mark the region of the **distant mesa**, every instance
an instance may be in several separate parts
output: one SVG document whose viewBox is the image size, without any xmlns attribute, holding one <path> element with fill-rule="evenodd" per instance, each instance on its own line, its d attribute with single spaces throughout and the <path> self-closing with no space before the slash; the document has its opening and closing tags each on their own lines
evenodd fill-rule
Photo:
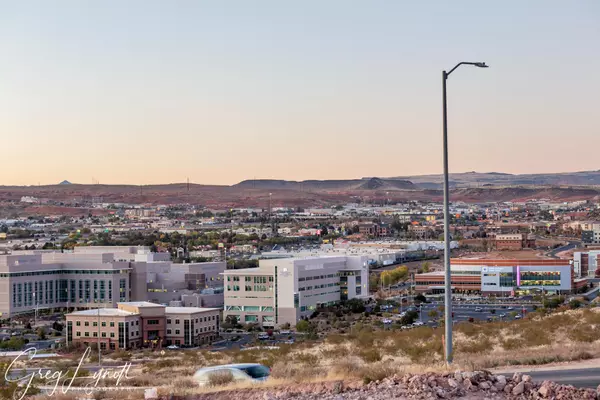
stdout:
<svg viewBox="0 0 600 400">
<path fill-rule="evenodd" d="M 63 180 L 63 181 L 58 184 L 61 185 L 72 185 L 70 184 L 72 183 L 67 180 Z"/>
</svg>

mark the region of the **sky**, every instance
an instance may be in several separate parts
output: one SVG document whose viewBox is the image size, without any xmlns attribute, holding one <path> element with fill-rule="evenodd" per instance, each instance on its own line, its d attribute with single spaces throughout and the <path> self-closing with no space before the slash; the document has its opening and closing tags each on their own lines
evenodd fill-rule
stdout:
<svg viewBox="0 0 600 400">
<path fill-rule="evenodd" d="M 0 0 L 0 133 L 3 163 L 0 173 L 0 185 L 54 184 L 61 181 L 140 184 L 186 182 L 229 185 L 245 179 L 345 179 L 373 176 L 384 177 L 442 173 L 441 70 L 452 68 L 458 61 L 485 61 L 489 69 L 462 66 L 448 80 L 450 171 L 529 173 L 600 169 L 600 2 L 596 0 L 506 0 L 502 2 L 429 0 L 312 0 L 294 1 L 269 0 L 157 1 L 152 0 L 28 1 Z"/>
</svg>

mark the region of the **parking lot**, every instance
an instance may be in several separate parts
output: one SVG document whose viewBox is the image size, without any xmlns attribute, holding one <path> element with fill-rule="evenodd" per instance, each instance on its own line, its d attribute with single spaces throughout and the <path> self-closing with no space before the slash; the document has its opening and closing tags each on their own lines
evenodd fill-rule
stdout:
<svg viewBox="0 0 600 400">
<path fill-rule="evenodd" d="M 535 305 L 530 303 L 520 303 L 510 302 L 496 303 L 458 302 L 453 302 L 453 323 L 466 322 L 500 320 L 512 320 L 521 318 L 528 313 L 534 310 Z M 392 317 L 387 320 L 398 320 L 407 311 L 413 310 L 419 312 L 419 317 L 417 321 L 429 326 L 438 326 L 438 322 L 444 318 L 444 305 L 443 301 L 433 301 L 419 305 L 414 305 L 390 308 L 386 310 L 382 309 L 383 312 L 391 313 Z M 430 314 L 438 314 L 430 316 Z"/>
</svg>

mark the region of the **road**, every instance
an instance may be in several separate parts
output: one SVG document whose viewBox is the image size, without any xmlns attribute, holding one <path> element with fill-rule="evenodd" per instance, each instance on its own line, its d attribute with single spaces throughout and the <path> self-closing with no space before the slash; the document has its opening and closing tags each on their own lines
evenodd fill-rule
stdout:
<svg viewBox="0 0 600 400">
<path fill-rule="evenodd" d="M 587 368 L 583 369 L 574 369 L 552 370 L 536 370 L 530 371 L 520 370 L 517 372 L 530 375 L 534 381 L 542 382 L 542 381 L 547 380 L 567 385 L 571 385 L 582 388 L 597 388 L 600 383 L 600 368 Z M 512 376 L 513 372 L 502 373 L 507 376 Z"/>
<path fill-rule="evenodd" d="M 573 249 L 580 246 L 581 245 L 581 241 L 569 241 L 568 244 L 557 248 L 553 250 L 548 253 L 549 256 L 554 258 L 558 258 L 557 255 L 560 251 L 561 252 Z"/>
</svg>

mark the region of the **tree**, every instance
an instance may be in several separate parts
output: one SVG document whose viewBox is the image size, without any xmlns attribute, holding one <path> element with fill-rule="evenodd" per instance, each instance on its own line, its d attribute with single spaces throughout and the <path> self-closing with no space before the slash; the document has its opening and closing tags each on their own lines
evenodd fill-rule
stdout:
<svg viewBox="0 0 600 400">
<path fill-rule="evenodd" d="M 576 299 L 574 299 L 569 302 L 569 306 L 571 309 L 575 309 L 580 308 L 582 304 L 580 300 Z"/>
<path fill-rule="evenodd" d="M 361 299 L 353 298 L 355 299 L 351 299 L 346 302 L 346 306 L 349 308 L 352 313 L 361 313 L 365 311 L 364 301 L 360 300 Z"/>
<path fill-rule="evenodd" d="M 438 311 L 434 310 L 430 310 L 428 313 L 428 315 L 431 319 L 435 319 L 439 316 Z"/>
<path fill-rule="evenodd" d="M 426 273 L 430 271 L 431 265 L 431 263 L 429 262 L 424 262 L 422 268 L 424 270 L 422 271 Z"/>
<path fill-rule="evenodd" d="M 415 296 L 415 301 L 426 302 L 427 302 L 427 300 L 425 296 L 421 293 L 420 293 Z"/>
<path fill-rule="evenodd" d="M 417 319 L 419 314 L 415 311 L 409 311 L 400 319 L 400 324 L 405 325 L 410 325 L 414 323 Z"/>
<path fill-rule="evenodd" d="M 46 340 L 46 335 L 44 329 L 41 327 L 36 330 L 36 331 L 39 340 Z"/>
<path fill-rule="evenodd" d="M 379 284 L 379 275 L 376 273 L 374 272 L 369 275 L 369 287 L 372 289 L 376 288 Z"/>
<path fill-rule="evenodd" d="M 310 330 L 311 326 L 311 325 L 308 321 L 304 320 L 301 320 L 297 322 L 296 326 L 296 330 L 299 332 L 307 332 Z"/>
</svg>

